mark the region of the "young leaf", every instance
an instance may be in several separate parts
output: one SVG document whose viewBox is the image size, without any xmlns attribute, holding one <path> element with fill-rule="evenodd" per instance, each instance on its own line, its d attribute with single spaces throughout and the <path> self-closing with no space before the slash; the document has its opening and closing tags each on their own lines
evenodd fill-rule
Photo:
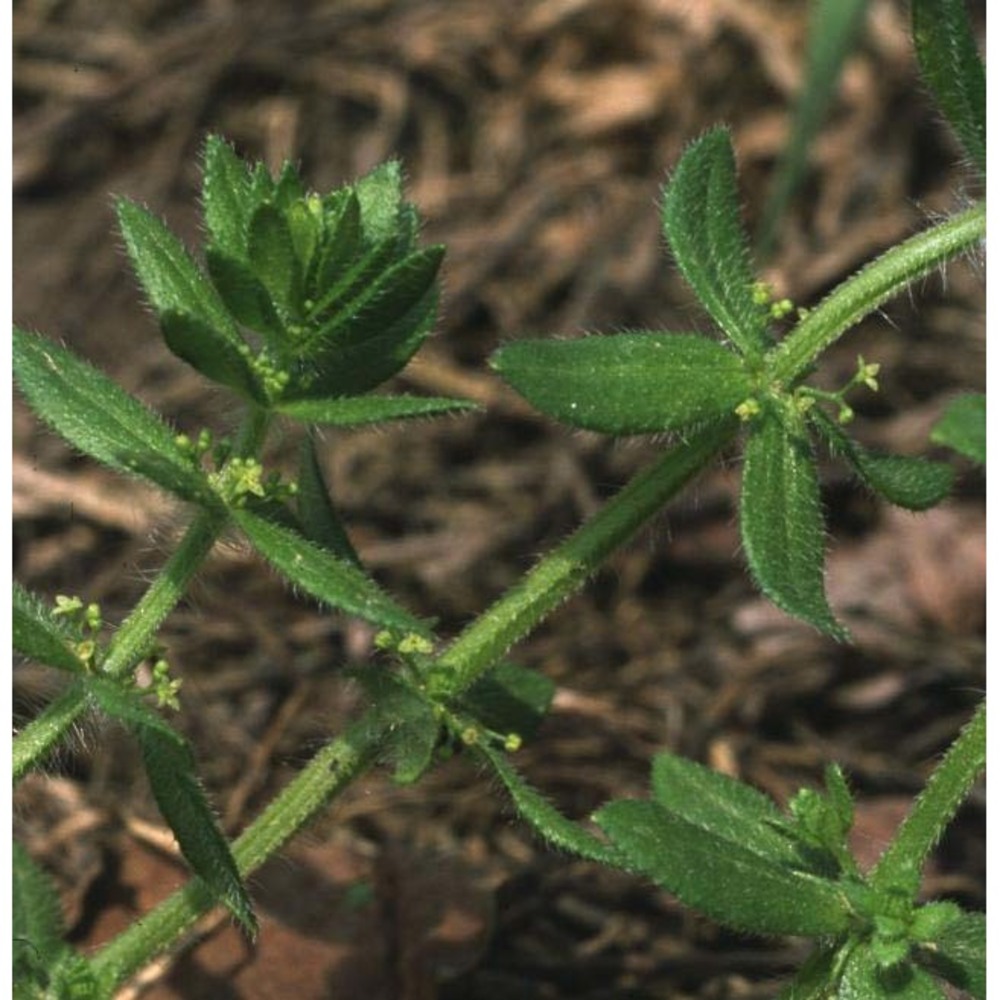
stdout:
<svg viewBox="0 0 1000 1000">
<path fill-rule="evenodd" d="M 536 670 L 530 670 L 509 662 L 502 662 L 488 674 L 475 683 L 461 698 L 463 708 L 487 729 L 504 736 L 514 734 L 522 738 L 533 736 L 548 710 L 556 688 L 554 682 Z"/>
<path fill-rule="evenodd" d="M 986 919 L 984 914 L 963 912 L 959 917 L 939 931 L 929 946 L 919 949 L 916 954 L 917 961 L 937 975 L 968 993 L 977 1000 L 986 1000 Z"/>
<path fill-rule="evenodd" d="M 12 590 L 13 605 L 12 614 L 12 636 L 14 649 L 38 663 L 75 673 L 83 672 L 83 664 L 70 647 L 73 637 L 67 628 L 58 620 L 53 618 L 50 610 L 36 597 L 14 580 Z"/>
<path fill-rule="evenodd" d="M 534 406 L 551 417 L 574 426 L 611 434 L 636 434 L 678 429 L 730 415 L 753 389 L 738 354 L 705 337 L 693 334 L 630 333 L 584 337 L 570 341 L 528 340 L 507 345 L 492 356 L 491 366 Z"/>
<path fill-rule="evenodd" d="M 177 445 L 174 434 L 161 420 L 107 377 L 68 351 L 42 338 L 14 328 L 13 369 L 19 386 L 36 413 L 68 441 L 83 452 L 123 473 L 142 476 L 183 499 L 206 505 L 216 502 L 206 476 Z"/>
<path fill-rule="evenodd" d="M 67 948 L 64 936 L 66 931 L 59 894 L 51 878 L 30 856 L 16 839 L 12 844 L 11 929 L 15 944 L 14 957 L 15 976 L 21 966 L 28 975 L 32 969 L 49 969 Z"/>
<path fill-rule="evenodd" d="M 931 441 L 949 447 L 980 465 L 986 465 L 986 398 L 985 394 L 969 393 L 953 399 L 931 433 Z"/>
<path fill-rule="evenodd" d="M 774 863 L 828 877 L 837 873 L 835 865 L 831 865 L 828 858 L 818 857 L 786 832 L 786 819 L 773 801 L 749 785 L 682 757 L 662 752 L 654 759 L 652 775 L 653 798 L 664 809 L 720 838 L 742 846 Z"/>
<path fill-rule="evenodd" d="M 150 302 L 160 319 L 171 318 L 164 326 L 164 337 L 171 350 L 207 377 L 232 388 L 250 398 L 263 402 L 266 396 L 246 357 L 246 346 L 213 286 L 201 273 L 180 242 L 157 218 L 127 199 L 119 199 L 116 204 L 119 223 L 133 267 Z"/>
<path fill-rule="evenodd" d="M 507 759 L 505 754 L 484 742 L 473 748 L 492 768 L 506 787 L 518 811 L 549 844 L 584 858 L 617 867 L 624 867 L 622 858 L 614 847 L 606 843 L 580 825 L 563 816 L 543 795 L 526 783 Z"/>
<path fill-rule="evenodd" d="M 265 204 L 258 207 L 251 218 L 248 237 L 248 259 L 257 277 L 267 289 L 273 301 L 287 314 L 296 314 L 302 301 L 302 266 L 296 254 L 291 232 L 284 213 L 273 204 Z"/>
<path fill-rule="evenodd" d="M 400 162 L 392 160 L 378 166 L 354 185 L 361 211 L 361 218 L 365 239 L 372 243 L 392 238 L 396 234 L 398 217 L 402 202 L 402 172 Z"/>
<path fill-rule="evenodd" d="M 324 479 L 316 450 L 315 436 L 311 433 L 306 436 L 301 447 L 298 482 L 298 492 L 296 497 L 297 511 L 305 536 L 310 540 L 340 559 L 362 569 L 362 564 L 345 531 L 330 497 L 330 492 Z"/>
<path fill-rule="evenodd" d="M 309 423 L 345 427 L 357 427 L 399 419 L 437 415 L 443 413 L 478 409 L 477 405 L 469 401 L 437 397 L 421 397 L 406 395 L 386 396 L 347 396 L 328 399 L 304 399 L 279 402 L 276 406 L 277 411 L 296 420 Z"/>
<path fill-rule="evenodd" d="M 823 580 L 824 560 L 822 518 L 819 499 L 819 488 L 809 442 L 800 426 L 788 427 L 789 419 L 767 405 L 752 425 L 744 455 L 740 517 L 743 545 L 752 574 L 761 590 L 780 608 L 840 640 L 847 639 L 846 630 L 836 621 L 826 599 Z"/>
<path fill-rule="evenodd" d="M 947 464 L 918 457 L 879 454 L 865 449 L 844 432 L 840 426 L 818 407 L 814 406 L 809 412 L 810 421 L 824 439 L 832 452 L 845 458 L 861 482 L 893 504 L 915 511 L 923 511 L 939 503 L 950 493 L 954 480 L 954 472 Z"/>
<path fill-rule="evenodd" d="M 326 232 L 319 250 L 315 257 L 314 272 L 309 287 L 309 295 L 319 303 L 323 302 L 347 269 L 350 262 L 358 257 L 362 244 L 360 203 L 352 190 L 345 197 L 328 206 L 325 224 Z"/>
<path fill-rule="evenodd" d="M 235 153 L 229 144 L 218 136 L 210 135 L 205 142 L 202 190 L 203 217 L 210 237 L 210 244 L 219 253 L 230 259 L 240 261 L 245 260 L 249 215 L 252 205 L 249 198 L 250 178 L 246 165 Z"/>
<path fill-rule="evenodd" d="M 767 325 L 767 314 L 753 299 L 754 273 L 740 216 L 735 164 L 729 132 L 716 127 L 688 147 L 665 189 L 662 218 L 665 233 L 681 271 L 710 315 L 743 354 L 758 360 L 773 344 Z"/>
<path fill-rule="evenodd" d="M 236 508 L 231 511 L 232 517 L 260 553 L 295 585 L 327 604 L 380 626 L 425 635 L 428 630 L 422 622 L 403 609 L 384 593 L 373 580 L 353 565 L 312 543 L 297 533 L 247 509 Z"/>
<path fill-rule="evenodd" d="M 257 935 L 257 925 L 251 903 L 226 840 L 220 829 L 196 775 L 194 758 L 188 743 L 159 716 L 140 701 L 136 694 L 124 690 L 113 682 L 93 678 L 88 690 L 96 705 L 108 715 L 125 724 L 139 741 L 150 785 L 160 811 L 176 837 L 182 853 L 194 872 L 230 912 L 251 940 Z"/>
<path fill-rule="evenodd" d="M 836 995 L 836 1000 L 946 1000 L 944 993 L 927 972 L 907 961 L 886 969 L 880 967 L 871 948 L 859 944 L 847 959 Z"/>
<path fill-rule="evenodd" d="M 986 171 L 986 94 L 985 71 L 973 36 L 965 3 L 961 0 L 912 0 L 912 17 L 913 37 L 922 73 L 933 92 L 939 105 L 957 134 L 965 150 L 985 178 Z"/>
<path fill-rule="evenodd" d="M 821 936 L 843 932 L 849 925 L 851 914 L 837 883 L 791 869 L 666 810 L 656 802 L 620 799 L 603 807 L 594 818 L 626 860 L 626 866 L 643 872 L 687 905 L 732 928 L 755 933 Z"/>
<path fill-rule="evenodd" d="M 228 255 L 210 245 L 206 252 L 206 260 L 210 277 L 226 306 L 238 322 L 265 335 L 271 344 L 280 344 L 284 342 L 284 329 L 267 289 L 253 272 L 249 264 Z"/>
<path fill-rule="evenodd" d="M 384 334 L 387 329 L 412 312 L 416 312 L 431 291 L 444 254 L 445 247 L 437 245 L 414 252 L 387 269 L 356 298 L 350 301 L 325 323 L 317 336 L 318 343 L 334 351 Z"/>
</svg>

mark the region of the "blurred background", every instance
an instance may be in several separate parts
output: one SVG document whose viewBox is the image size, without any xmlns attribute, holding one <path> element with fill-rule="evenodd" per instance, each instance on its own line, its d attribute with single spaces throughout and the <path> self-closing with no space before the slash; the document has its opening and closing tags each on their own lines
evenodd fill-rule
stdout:
<svg viewBox="0 0 1000 1000">
<path fill-rule="evenodd" d="M 391 155 L 402 159 L 427 241 L 447 244 L 438 332 L 395 383 L 406 391 L 467 396 L 485 407 L 476 415 L 327 436 L 324 465 L 355 545 L 381 581 L 419 614 L 438 617 L 442 636 L 453 635 L 664 446 L 647 438 L 613 441 L 556 426 L 529 411 L 485 366 L 496 346 L 521 336 L 635 329 L 708 330 L 710 326 L 664 250 L 657 209 L 661 186 L 688 141 L 719 121 L 732 126 L 748 226 L 759 224 L 802 75 L 809 5 L 788 0 L 299 0 L 22 0 L 14 3 L 14 311 L 18 324 L 64 341 L 189 433 L 233 425 L 225 400 L 166 350 L 140 300 L 113 226 L 112 195 L 140 199 L 196 247 L 200 148 L 211 131 L 274 168 L 290 158 L 318 192 L 349 181 Z M 822 467 L 830 546 L 829 595 L 858 642 L 839 647 L 773 609 L 755 593 L 741 562 L 736 514 L 739 467 L 720 463 L 514 654 L 559 684 L 554 710 L 535 742 L 517 754 L 521 767 L 565 812 L 582 819 L 612 795 L 645 795 L 650 757 L 663 748 L 683 752 L 785 799 L 837 759 L 859 795 L 856 849 L 875 858 L 939 754 L 971 712 L 984 684 L 984 476 L 963 465 L 954 499 L 920 517 L 895 511 L 863 494 L 837 465 Z M 200 926 L 198 947 L 148 971 L 144 995 L 157 998 L 707 998 L 768 997 L 804 953 L 801 942 L 743 940 L 689 914 L 653 886 L 548 852 L 515 817 L 501 793 L 459 757 L 409 790 L 374 772 L 250 884 L 265 921 L 255 954 L 218 918 Z M 161 636 L 184 687 L 178 724 L 196 744 L 201 772 L 228 831 L 237 832 L 361 703 L 348 674 L 371 653 L 371 630 L 297 599 L 235 539 L 221 547 Z M 916 76 L 904 2 L 870 0 L 863 28 L 764 271 L 778 293 L 806 306 L 880 250 L 976 193 L 954 144 Z M 77 944 L 103 941 L 185 879 L 124 734 L 90 726 L 15 798 L 17 836 L 58 875 Z M 14 415 L 14 561 L 17 580 L 47 597 L 78 592 L 116 622 L 128 611 L 171 549 L 185 515 L 151 490 L 92 465 L 42 429 L 18 400 Z M 984 284 L 980 268 L 962 261 L 861 325 L 829 353 L 818 383 L 839 388 L 855 370 L 857 353 L 882 365 L 880 393 L 856 396 L 856 434 L 869 445 L 918 454 L 949 398 L 984 385 Z M 928 870 L 927 891 L 983 906 L 984 798 L 976 791 Z M 16 675 L 17 720 L 27 720 L 56 689 L 54 678 L 21 664 Z M 291 462 L 296 441 L 277 442 L 273 462 Z M 981 30 L 986 3 L 970 7 Z"/>
</svg>

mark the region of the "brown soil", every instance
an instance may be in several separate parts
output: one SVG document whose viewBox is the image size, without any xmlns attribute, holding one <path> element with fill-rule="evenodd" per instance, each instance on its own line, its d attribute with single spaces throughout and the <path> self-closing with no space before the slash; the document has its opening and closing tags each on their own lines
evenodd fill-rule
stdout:
<svg viewBox="0 0 1000 1000">
<path fill-rule="evenodd" d="M 188 432 L 229 426 L 225 400 L 164 349 L 123 262 L 109 207 L 112 193 L 143 199 L 189 240 L 196 239 L 197 152 L 213 130 L 274 166 L 291 157 L 318 191 L 350 179 L 391 154 L 402 158 L 430 240 L 448 244 L 439 334 L 397 381 L 401 389 L 467 396 L 485 405 L 483 414 L 328 437 L 324 459 L 354 541 L 379 580 L 451 636 L 663 447 L 648 439 L 615 442 L 562 429 L 535 415 L 489 373 L 484 360 L 497 345 L 522 335 L 630 328 L 707 329 L 707 322 L 663 250 L 655 205 L 662 182 L 688 140 L 716 121 L 732 125 L 750 225 L 764 200 L 801 70 L 805 7 L 774 0 L 510 0 L 339 0 L 277 4 L 231 0 L 25 0 L 15 5 L 15 313 L 18 323 L 67 342 Z M 984 688 L 984 477 L 965 467 L 954 498 L 925 516 L 899 514 L 856 490 L 839 466 L 824 468 L 832 599 L 858 641 L 839 647 L 775 611 L 755 593 L 741 562 L 736 515 L 738 468 L 719 465 L 515 653 L 559 684 L 554 712 L 518 762 L 566 813 L 583 818 L 611 796 L 644 795 L 651 756 L 671 748 L 752 782 L 782 800 L 840 760 L 858 794 L 857 850 L 874 858 Z M 690 915 L 652 885 L 548 852 L 514 815 L 498 788 L 460 756 L 411 789 L 377 772 L 358 784 L 251 885 L 264 919 L 261 943 L 251 955 L 223 919 L 205 925 L 197 948 L 145 974 L 149 997 L 218 998 L 725 998 L 769 996 L 805 953 L 802 942 L 741 939 Z M 178 724 L 195 744 L 203 777 L 228 831 L 238 831 L 358 706 L 361 695 L 344 673 L 369 657 L 372 631 L 295 598 L 235 540 L 221 547 L 161 636 L 185 688 Z M 879 250 L 960 201 L 970 182 L 916 78 L 901 4 L 872 0 L 869 20 L 767 273 L 781 293 L 807 305 Z M 75 941 L 86 948 L 104 940 L 185 879 L 125 735 L 93 724 L 15 796 L 18 837 L 58 875 Z M 185 517 L 160 496 L 83 460 L 37 424 L 19 401 L 15 407 L 15 576 L 43 595 L 80 592 L 120 621 L 171 548 Z M 956 390 L 983 387 L 984 305 L 982 274 L 961 262 L 843 339 L 821 374 L 834 387 L 850 376 L 858 353 L 882 363 L 882 392 L 858 401 L 856 431 L 867 443 L 911 453 L 926 450 L 928 429 Z M 984 901 L 984 793 L 975 791 L 928 870 L 927 891 L 981 907 Z M 54 679 L 25 664 L 18 668 L 15 709 L 22 722 L 54 691 Z M 295 452 L 290 439 L 274 450 L 279 465 Z"/>
</svg>

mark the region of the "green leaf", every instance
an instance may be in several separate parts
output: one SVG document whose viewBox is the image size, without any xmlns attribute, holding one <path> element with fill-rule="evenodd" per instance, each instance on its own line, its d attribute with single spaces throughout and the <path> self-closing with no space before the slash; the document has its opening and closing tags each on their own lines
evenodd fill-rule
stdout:
<svg viewBox="0 0 1000 1000">
<path fill-rule="evenodd" d="M 905 962 L 889 969 L 880 968 L 871 949 L 860 944 L 852 952 L 846 963 L 836 996 L 837 1000 L 909 1000 L 945 1000 L 944 994 L 931 976 L 911 963 Z"/>
<path fill-rule="evenodd" d="M 940 107 L 956 132 L 966 152 L 977 166 L 982 176 L 986 176 L 986 93 L 985 70 L 974 39 L 965 3 L 961 0 L 912 0 L 912 23 L 914 43 L 923 76 L 931 88 Z"/>
<path fill-rule="evenodd" d="M 138 401 L 124 392 L 110 379 L 68 351 L 42 338 L 14 328 L 13 370 L 20 389 L 37 414 L 68 441 L 83 452 L 123 473 L 142 476 L 183 499 L 206 505 L 217 504 L 206 476 L 178 446 L 170 428 Z"/>
<path fill-rule="evenodd" d="M 777 1000 L 830 1000 L 842 947 L 839 942 L 835 945 L 817 947 L 798 970 L 792 982 L 787 985 L 778 996 Z"/>
<path fill-rule="evenodd" d="M 314 433 L 306 436 L 301 447 L 296 505 L 300 523 L 307 538 L 340 559 L 362 568 L 361 561 L 349 539 L 331 500 L 329 489 L 324 479 L 317 453 Z"/>
<path fill-rule="evenodd" d="M 323 339 L 328 327 L 332 327 L 331 317 L 341 320 L 350 316 L 356 302 L 370 290 L 373 284 L 397 258 L 395 241 L 390 238 L 365 249 L 359 244 L 348 256 L 338 253 L 332 257 L 326 255 L 326 247 L 321 253 L 320 284 L 316 291 L 316 300 L 308 313 L 318 329 L 310 335 L 310 341 Z M 332 272 L 327 277 L 325 273 L 328 269 Z"/>
<path fill-rule="evenodd" d="M 931 943 L 916 952 L 917 960 L 927 969 L 973 996 L 977 1000 L 986 1000 L 986 918 L 984 914 L 965 912 L 938 932 Z"/>
<path fill-rule="evenodd" d="M 31 857 L 16 839 L 12 844 L 11 927 L 14 944 L 14 971 L 25 975 L 51 968 L 57 959 L 68 947 L 64 939 L 66 931 L 59 894 L 52 879 Z"/>
<path fill-rule="evenodd" d="M 665 189 L 662 218 L 665 233 L 681 271 L 712 318 L 740 350 L 751 359 L 759 359 L 773 344 L 767 325 L 767 313 L 752 299 L 755 276 L 745 235 L 740 218 L 735 162 L 729 132 L 716 127 L 689 146 Z"/>
<path fill-rule="evenodd" d="M 71 648 L 74 636 L 61 620 L 52 617 L 51 610 L 40 600 L 14 580 L 12 588 L 13 607 L 12 612 L 12 637 L 14 649 L 36 662 L 78 674 L 84 670 L 83 664 Z"/>
<path fill-rule="evenodd" d="M 986 395 L 977 393 L 968 393 L 953 399 L 931 432 L 931 441 L 949 447 L 968 458 L 982 465 L 986 465 Z"/>
<path fill-rule="evenodd" d="M 530 670 L 509 662 L 501 662 L 488 674 L 475 683 L 461 698 L 462 705 L 479 723 L 492 732 L 505 736 L 513 734 L 526 739 L 534 734 L 548 710 L 555 692 L 555 683 L 536 670 Z"/>
<path fill-rule="evenodd" d="M 479 409 L 477 405 L 469 401 L 437 397 L 420 397 L 408 395 L 386 396 L 347 396 L 328 399 L 309 399 L 282 401 L 276 407 L 277 411 L 302 422 L 343 427 L 354 427 L 380 423 L 391 420 L 430 416 L 445 413 Z"/>
<path fill-rule="evenodd" d="M 850 912 L 837 883 L 791 869 L 668 811 L 655 801 L 621 800 L 605 805 L 594 818 L 626 860 L 628 866 L 645 873 L 687 905 L 732 928 L 755 933 L 818 936 L 840 933 L 849 927 Z"/>
<path fill-rule="evenodd" d="M 584 337 L 570 341 L 530 340 L 509 344 L 492 356 L 491 366 L 535 407 L 554 418 L 574 426 L 614 434 L 639 434 L 682 428 L 730 415 L 753 389 L 740 356 L 718 343 L 698 334 L 638 333 Z"/>
<path fill-rule="evenodd" d="M 219 294 L 236 320 L 249 328 L 265 334 L 271 343 L 284 342 L 284 328 L 267 289 L 253 272 L 249 265 L 210 246 L 206 252 L 206 258 L 209 274 Z"/>
<path fill-rule="evenodd" d="M 818 0 L 811 5 L 807 47 L 807 66 L 804 83 L 797 98 L 789 136 L 785 143 L 764 210 L 758 236 L 758 251 L 767 255 L 772 245 L 777 225 L 807 170 L 810 147 L 822 126 L 827 109 L 836 92 L 841 79 L 841 66 L 855 47 L 868 5 L 868 0 Z"/>
<path fill-rule="evenodd" d="M 444 246 L 437 245 L 414 252 L 387 269 L 357 297 L 348 302 L 332 317 L 325 322 L 318 336 L 320 343 L 334 351 L 338 351 L 345 346 L 363 342 L 378 336 L 384 336 L 388 329 L 398 328 L 399 335 L 405 336 L 410 328 L 404 323 L 400 328 L 400 321 L 405 320 L 411 313 L 416 314 L 432 290 L 445 250 Z"/>
<path fill-rule="evenodd" d="M 246 356 L 246 346 L 214 287 L 201 273 L 182 245 L 163 223 L 137 204 L 120 198 L 116 203 L 119 223 L 133 267 L 148 299 L 164 326 L 164 336 L 170 350 L 209 378 L 234 389 L 245 396 L 260 401 L 266 398 Z"/>
<path fill-rule="evenodd" d="M 415 783 L 433 763 L 435 749 L 442 731 L 442 727 L 429 702 L 397 677 L 376 668 L 359 674 L 360 680 L 372 698 L 372 710 L 367 717 L 378 730 L 386 734 L 386 751 L 394 766 L 394 781 L 403 785 Z"/>
<path fill-rule="evenodd" d="M 250 177 L 246 165 L 235 153 L 229 144 L 219 136 L 211 135 L 206 140 L 204 154 L 202 192 L 203 214 L 211 245 L 218 253 L 232 260 L 242 261 L 246 259 L 247 232 L 250 212 L 253 206 L 250 200 Z"/>
<path fill-rule="evenodd" d="M 509 762 L 504 753 L 482 742 L 473 748 L 494 770 L 507 789 L 518 811 L 546 841 L 556 847 L 584 858 L 622 868 L 622 858 L 614 847 L 601 840 L 582 826 L 562 815 L 540 792 L 528 785 Z"/>
<path fill-rule="evenodd" d="M 847 640 L 847 631 L 835 620 L 826 599 L 823 578 L 824 565 L 823 528 L 816 472 L 809 442 L 800 425 L 789 426 L 793 419 L 767 404 L 752 425 L 744 455 L 741 503 L 741 532 L 748 564 L 759 587 L 778 607 L 840 640 Z"/>
<path fill-rule="evenodd" d="M 275 303 L 287 314 L 294 315 L 298 313 L 303 298 L 302 275 L 302 266 L 296 254 L 291 232 L 284 213 L 273 204 L 265 204 L 258 207 L 251 218 L 248 237 L 248 260 L 257 277 L 267 289 Z"/>
<path fill-rule="evenodd" d="M 785 831 L 787 820 L 773 801 L 749 785 L 683 757 L 662 752 L 654 759 L 652 775 L 653 798 L 664 809 L 694 825 L 702 828 L 719 838 L 741 846 L 773 863 L 828 876 L 835 873 L 827 859 L 809 857 L 802 845 Z"/>
<path fill-rule="evenodd" d="M 245 509 L 234 509 L 231 513 L 234 520 L 245 533 L 253 545 L 268 561 L 294 584 L 322 602 L 380 626 L 426 635 L 429 630 L 423 623 L 398 605 L 381 590 L 375 582 L 355 566 L 312 543 L 294 531 Z"/>
<path fill-rule="evenodd" d="M 363 231 L 366 241 L 377 242 L 395 237 L 397 231 L 397 223 L 402 203 L 402 171 L 399 161 L 391 160 L 378 166 L 353 186 L 360 205 Z"/>
<path fill-rule="evenodd" d="M 948 464 L 917 457 L 880 454 L 865 449 L 846 434 L 839 425 L 818 407 L 814 406 L 808 414 L 811 423 L 825 440 L 831 452 L 844 458 L 862 483 L 892 503 L 912 511 L 923 511 L 942 501 L 950 493 L 954 480 L 954 472 Z"/>
<path fill-rule="evenodd" d="M 326 234 L 316 256 L 314 276 L 309 289 L 310 294 L 317 302 L 316 311 L 322 311 L 324 302 L 333 302 L 339 292 L 335 292 L 350 262 L 357 258 L 362 247 L 362 238 L 360 205 L 354 192 L 349 192 L 346 196 L 329 207 L 325 225 Z"/>
<path fill-rule="evenodd" d="M 287 161 L 282 165 L 274 190 L 274 203 L 282 210 L 288 210 L 294 203 L 303 201 L 305 195 L 305 191 L 297 170 L 293 164 Z"/>
<path fill-rule="evenodd" d="M 251 940 L 257 935 L 257 923 L 250 900 L 227 842 L 219 827 L 195 772 L 194 758 L 188 743 L 158 715 L 139 700 L 138 693 L 128 692 L 112 682 L 92 677 L 88 690 L 95 704 L 108 715 L 124 724 L 137 738 L 141 748 L 150 785 L 161 813 L 175 835 L 183 855 L 194 872 L 207 886 L 219 902 L 228 909 Z"/>
</svg>

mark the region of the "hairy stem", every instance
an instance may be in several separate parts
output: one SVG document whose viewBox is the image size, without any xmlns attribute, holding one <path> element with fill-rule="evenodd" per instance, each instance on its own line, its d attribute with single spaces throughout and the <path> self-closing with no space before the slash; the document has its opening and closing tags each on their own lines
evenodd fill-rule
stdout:
<svg viewBox="0 0 1000 1000">
<path fill-rule="evenodd" d="M 980 203 L 938 225 L 919 233 L 889 250 L 836 288 L 800 322 L 784 341 L 770 354 L 769 372 L 773 380 L 787 386 L 795 383 L 827 348 L 856 323 L 917 280 L 963 252 L 975 248 L 985 237 L 986 218 L 985 203 Z"/>
<path fill-rule="evenodd" d="M 278 850 L 311 818 L 349 785 L 372 764 L 385 734 L 366 717 L 320 751 L 233 844 L 233 854 L 241 875 L 246 876 Z M 109 943 L 92 959 L 92 967 L 105 990 L 109 991 L 126 980 L 156 955 L 165 950 L 205 912 L 218 903 L 199 879 L 193 879 L 184 888 L 175 893 Z"/>
<path fill-rule="evenodd" d="M 13 742 L 12 753 L 12 773 L 14 786 L 33 767 L 43 761 L 83 713 L 87 706 L 86 693 L 82 684 L 74 683 L 33 720 L 19 732 Z"/>
<path fill-rule="evenodd" d="M 448 699 L 466 690 L 504 655 L 513 643 L 524 636 L 577 589 L 598 569 L 604 560 L 655 514 L 733 437 L 739 425 L 734 419 L 704 428 L 670 450 L 650 467 L 640 473 L 591 519 L 541 561 L 519 583 L 471 625 L 459 637 L 437 660 L 427 677 L 427 688 L 433 697 Z"/>
<path fill-rule="evenodd" d="M 871 886 L 882 889 L 915 884 L 922 866 L 985 766 L 986 760 L 986 705 L 982 702 L 973 717 L 960 733 L 916 800 L 910 812 L 899 828 L 892 842 L 877 863 L 870 876 Z"/>
<path fill-rule="evenodd" d="M 182 597 L 194 576 L 210 552 L 229 519 L 223 512 L 204 510 L 195 516 L 181 541 L 152 584 L 114 635 L 100 664 L 100 669 L 105 675 L 117 678 L 124 677 L 148 654 L 160 626 Z M 12 752 L 14 783 L 45 757 L 84 712 L 87 706 L 85 686 L 75 685 L 39 714 L 14 740 Z M 245 419 L 238 433 L 235 454 L 245 456 L 257 453 L 263 445 L 270 419 L 264 410 L 254 407 Z"/>
</svg>

